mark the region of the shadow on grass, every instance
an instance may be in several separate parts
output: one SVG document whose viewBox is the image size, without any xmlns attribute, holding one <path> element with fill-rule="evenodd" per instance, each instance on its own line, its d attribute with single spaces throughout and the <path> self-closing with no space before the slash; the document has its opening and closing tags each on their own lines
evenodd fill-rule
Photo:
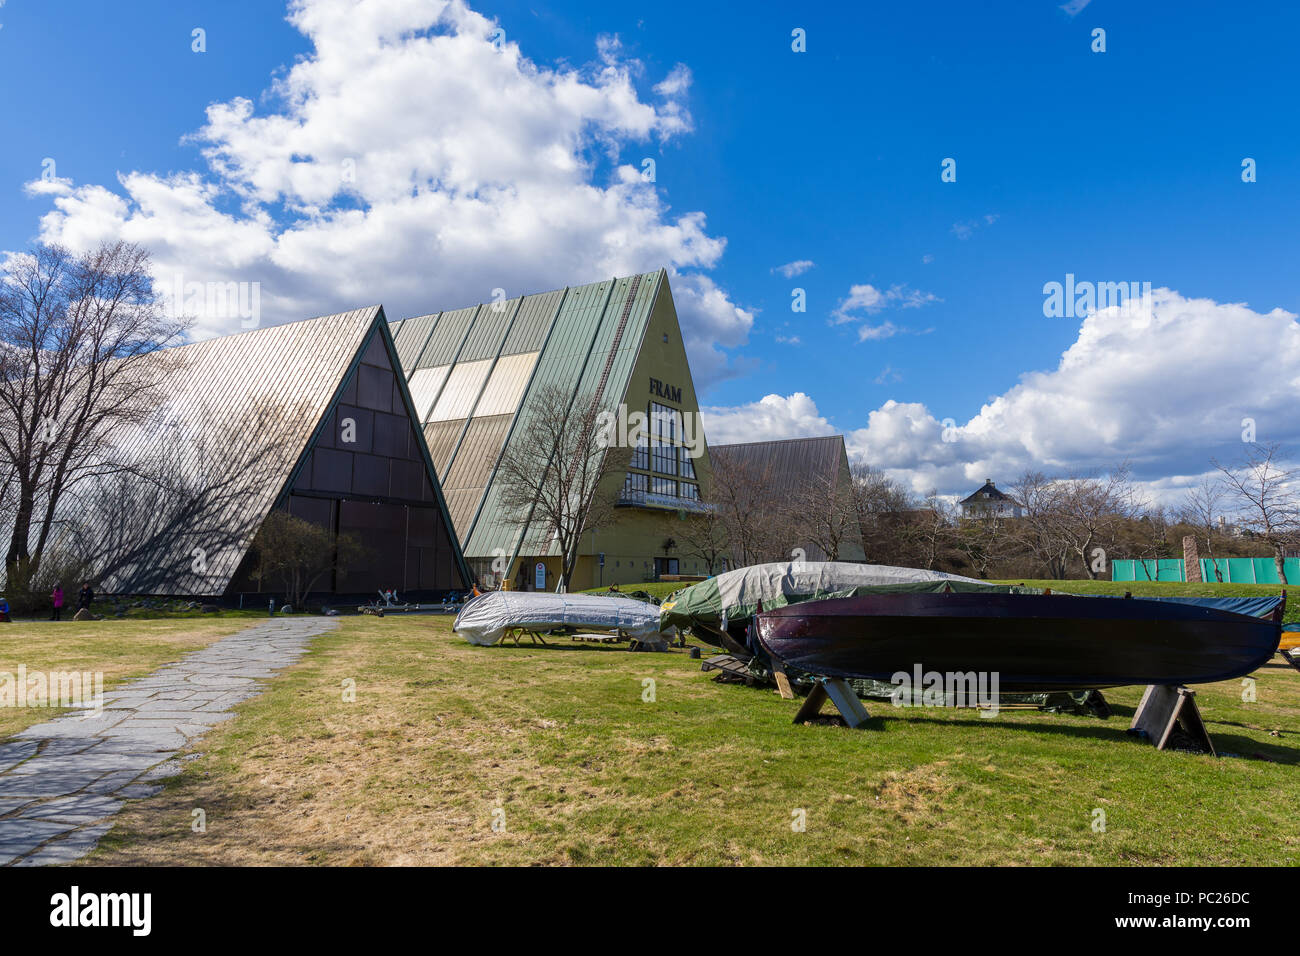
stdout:
<svg viewBox="0 0 1300 956">
<path fill-rule="evenodd" d="M 908 722 L 938 725 L 961 730 L 973 728 L 979 731 L 989 727 L 999 729 L 1067 736 L 1077 738 L 1150 747 L 1152 745 L 1127 734 L 1127 725 L 1116 721 L 1106 725 L 1077 725 L 1053 723 L 1051 714 L 1044 714 L 1041 722 L 1013 722 L 991 718 L 977 723 L 928 717 L 909 717 Z M 1266 743 L 1241 735 L 1212 732 L 1211 737 L 1219 755 L 1229 754 L 1287 765 L 1300 765 L 1300 749 Z M 885 730 L 888 715 L 872 713 L 872 719 L 863 725 L 863 729 Z M 826 721 L 824 713 L 822 722 L 838 721 L 838 716 Z"/>
<path fill-rule="evenodd" d="M 644 653 L 642 652 L 631 652 L 626 642 L 617 643 L 570 641 L 561 636 L 552 638 L 548 636 L 547 643 L 535 643 L 523 638 L 517 645 L 512 641 L 485 646 L 471 644 L 465 641 L 465 646 L 470 647 L 476 646 L 485 651 L 595 651 L 607 653 Z M 657 654 L 666 652 L 643 652 L 647 654 Z M 677 648 L 666 653 L 683 650 Z"/>
<path fill-rule="evenodd" d="M 1300 752 L 1293 748 L 1264 743 L 1242 735 L 1217 733 L 1212 731 L 1211 735 L 1216 751 L 1220 757 L 1231 754 L 1240 757 L 1262 759 L 1271 762 L 1292 766 L 1300 764 Z"/>
</svg>

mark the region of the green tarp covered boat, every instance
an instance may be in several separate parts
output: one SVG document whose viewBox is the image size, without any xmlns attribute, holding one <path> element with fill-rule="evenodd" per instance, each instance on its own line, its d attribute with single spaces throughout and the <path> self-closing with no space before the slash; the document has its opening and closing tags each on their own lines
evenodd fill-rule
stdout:
<svg viewBox="0 0 1300 956">
<path fill-rule="evenodd" d="M 978 591 L 984 593 L 1041 593 L 1040 589 L 991 584 L 959 575 L 899 567 L 838 562 L 787 562 L 756 565 L 729 571 L 679 591 L 661 605 L 661 627 L 689 628 L 701 639 L 738 654 L 752 653 L 745 640 L 745 630 L 760 605 L 766 610 L 811 600 L 858 596 L 876 593 L 928 593 L 948 591 Z"/>
</svg>

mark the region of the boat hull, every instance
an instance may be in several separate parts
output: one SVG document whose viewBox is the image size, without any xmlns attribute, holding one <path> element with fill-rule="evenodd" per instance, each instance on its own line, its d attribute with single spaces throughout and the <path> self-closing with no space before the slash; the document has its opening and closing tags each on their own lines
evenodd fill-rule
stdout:
<svg viewBox="0 0 1300 956">
<path fill-rule="evenodd" d="M 896 673 L 913 674 L 918 665 L 924 672 L 997 674 L 1000 692 L 1094 689 L 1135 684 L 1191 684 L 1225 680 L 1251 673 L 1275 654 L 1281 633 L 1277 622 L 1209 608 L 1134 599 L 1103 599 L 1063 595 L 941 593 L 937 594 L 893 594 L 816 601 L 782 607 L 756 616 L 757 636 L 765 651 L 786 666 L 820 676 L 891 680 Z"/>
</svg>

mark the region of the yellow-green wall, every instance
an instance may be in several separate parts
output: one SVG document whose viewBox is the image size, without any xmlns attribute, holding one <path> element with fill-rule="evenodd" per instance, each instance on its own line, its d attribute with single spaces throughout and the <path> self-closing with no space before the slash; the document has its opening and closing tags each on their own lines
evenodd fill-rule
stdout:
<svg viewBox="0 0 1300 956">
<path fill-rule="evenodd" d="M 602 585 L 639 583 L 654 579 L 654 557 L 673 557 L 679 560 L 679 574 L 707 574 L 707 565 L 701 557 L 689 554 L 680 531 L 691 516 L 682 519 L 677 511 L 628 507 L 616 508 L 611 522 L 584 535 L 571 589 L 580 590 Z M 669 286 L 664 281 L 650 316 L 641 349 L 622 400 L 628 412 L 645 411 L 651 399 L 697 417 L 700 411 Z M 529 590 L 533 587 L 535 565 L 539 560 L 547 565 L 547 588 L 553 591 L 561 568 L 559 556 L 521 556 L 509 569 L 512 588 L 521 562 L 525 563 Z M 711 472 L 706 443 L 702 455 L 693 461 L 703 500 L 709 495 Z M 649 392 L 652 378 L 681 388 L 681 403 L 672 402 Z M 607 476 L 598 493 L 615 499 L 623 487 L 624 471 Z M 676 548 L 665 552 L 663 544 L 669 537 L 677 542 Z M 605 553 L 605 568 L 600 569 L 597 554 Z"/>
</svg>

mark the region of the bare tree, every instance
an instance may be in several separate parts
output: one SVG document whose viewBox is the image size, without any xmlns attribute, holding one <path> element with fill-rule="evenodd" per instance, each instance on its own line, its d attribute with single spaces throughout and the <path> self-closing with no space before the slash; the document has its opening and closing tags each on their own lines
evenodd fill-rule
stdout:
<svg viewBox="0 0 1300 956">
<path fill-rule="evenodd" d="M 919 514 L 914 508 L 911 495 L 901 484 L 888 477 L 882 470 L 857 461 L 851 467 L 854 503 L 868 562 L 886 564 L 906 564 L 910 562 Z"/>
<path fill-rule="evenodd" d="M 720 510 L 715 503 L 707 502 L 701 512 L 687 515 L 685 521 L 672 524 L 673 532 L 682 543 L 684 552 L 703 561 L 709 575 L 718 573 L 729 553 L 729 543 L 726 523 Z"/>
<path fill-rule="evenodd" d="M 979 578 L 989 578 L 991 570 L 1009 557 L 1015 546 L 1012 536 L 1013 519 L 1008 516 L 1003 509 L 993 508 L 983 510 L 974 516 L 960 520 L 955 545 Z"/>
<path fill-rule="evenodd" d="M 300 610 L 305 608 L 309 595 L 326 576 L 332 572 L 343 573 L 344 569 L 358 564 L 367 551 L 359 541 L 347 534 L 334 535 L 331 530 L 279 510 L 273 510 L 264 520 L 253 542 L 253 548 L 257 557 L 251 574 L 259 583 L 266 578 L 278 579 L 291 605 Z"/>
<path fill-rule="evenodd" d="M 1270 547 L 1279 579 L 1283 583 L 1289 583 L 1285 573 L 1286 552 L 1300 534 L 1300 497 L 1295 486 L 1300 470 L 1283 466 L 1284 451 L 1277 443 L 1264 445 L 1252 444 L 1239 462 L 1228 467 L 1212 459 L 1212 463 L 1222 473 L 1226 494 L 1238 510 L 1240 524 Z"/>
<path fill-rule="evenodd" d="M 1137 531 L 1136 544 L 1137 567 L 1147 576 L 1148 580 L 1157 580 L 1159 572 L 1159 559 L 1172 556 L 1173 546 L 1170 534 L 1170 525 L 1165 510 L 1158 505 L 1147 509 L 1136 521 L 1130 522 Z M 1153 565 L 1157 572 L 1152 574 L 1150 569 Z"/>
<path fill-rule="evenodd" d="M 945 558 L 956 546 L 956 528 L 955 511 L 952 505 L 939 496 L 937 489 L 931 489 L 921 508 L 914 510 L 911 525 L 919 551 L 919 563 L 925 570 L 935 570 L 938 565 L 946 564 Z"/>
<path fill-rule="evenodd" d="M 554 547 L 561 559 L 561 579 L 566 590 L 570 585 L 583 535 L 606 524 L 613 515 L 618 490 L 613 484 L 623 478 L 631 450 L 608 447 L 596 421 L 602 409 L 594 396 L 571 396 L 569 388 L 548 384 L 526 403 L 521 433 L 509 443 L 497 470 L 502 506 L 517 517 L 522 527 L 520 544 L 544 553 Z"/>
<path fill-rule="evenodd" d="M 1127 464 L 1116 467 L 1102 477 L 1072 477 L 1058 482 L 1054 499 L 1056 515 L 1053 524 L 1069 552 L 1079 558 L 1088 577 L 1095 580 L 1098 575 L 1097 564 L 1105 565 L 1104 553 L 1113 549 L 1115 537 L 1121 521 L 1136 516 L 1140 506 L 1130 480 L 1130 472 Z M 1104 552 L 1100 563 L 1095 557 L 1098 547 Z"/>
<path fill-rule="evenodd" d="M 1023 517 L 1016 523 L 1015 532 L 1022 546 L 1043 568 L 1050 579 L 1062 579 L 1066 577 L 1069 545 L 1060 528 L 1060 489 L 1055 481 L 1040 471 L 1027 470 L 1012 485 L 1014 495 L 1022 505 Z"/>
<path fill-rule="evenodd" d="M 42 246 L 11 258 L 0 275 L 0 467 L 10 521 L 5 566 L 8 588 L 26 592 L 55 530 L 55 518 L 62 497 L 84 480 L 117 469 L 112 434 L 125 424 L 142 420 L 152 409 L 160 389 L 179 364 L 151 354 L 178 341 L 187 323 L 165 315 L 154 293 L 148 252 L 138 246 L 116 241 L 79 256 L 60 246 Z"/>
<path fill-rule="evenodd" d="M 816 547 L 827 561 L 839 561 L 847 544 L 861 535 L 857 496 L 851 477 L 847 483 L 841 481 L 841 473 L 836 469 L 829 473 L 817 473 L 795 490 L 785 508 L 793 520 L 796 541 Z"/>
<path fill-rule="evenodd" d="M 771 463 L 761 466 L 745 461 L 743 457 L 717 447 L 711 454 L 713 477 L 713 499 L 719 510 L 724 532 L 729 544 L 729 553 L 734 566 L 746 566 L 767 561 L 789 560 L 794 533 L 787 503 L 779 503 Z"/>
</svg>

